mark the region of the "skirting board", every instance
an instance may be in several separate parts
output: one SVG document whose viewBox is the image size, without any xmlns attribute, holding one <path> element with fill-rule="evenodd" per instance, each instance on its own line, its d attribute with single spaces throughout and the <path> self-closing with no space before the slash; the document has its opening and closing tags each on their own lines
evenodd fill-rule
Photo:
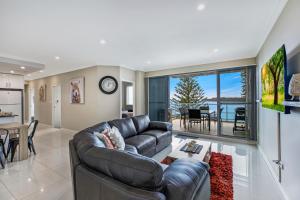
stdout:
<svg viewBox="0 0 300 200">
<path fill-rule="evenodd" d="M 281 184 L 279 183 L 278 178 L 267 157 L 260 145 L 258 145 L 258 149 L 267 165 L 268 168 L 278 187 L 279 188 L 282 195 L 282 198 L 285 200 L 289 200 L 289 199 Z"/>
</svg>

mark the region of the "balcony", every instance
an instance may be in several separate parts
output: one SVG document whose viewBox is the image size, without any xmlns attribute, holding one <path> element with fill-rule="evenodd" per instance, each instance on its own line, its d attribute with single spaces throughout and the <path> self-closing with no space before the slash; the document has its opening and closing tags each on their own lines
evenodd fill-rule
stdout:
<svg viewBox="0 0 300 200">
<path fill-rule="evenodd" d="M 220 135 L 225 136 L 244 138 L 248 137 L 249 128 L 247 123 L 247 110 L 249 109 L 249 105 L 245 103 L 241 102 L 228 102 L 220 103 L 220 115 L 218 115 L 217 110 L 217 102 L 207 101 L 206 103 L 201 105 L 191 104 L 181 104 L 169 109 L 169 116 L 173 125 L 174 130 L 201 134 L 212 135 L 218 135 L 218 120 L 220 124 Z"/>
</svg>

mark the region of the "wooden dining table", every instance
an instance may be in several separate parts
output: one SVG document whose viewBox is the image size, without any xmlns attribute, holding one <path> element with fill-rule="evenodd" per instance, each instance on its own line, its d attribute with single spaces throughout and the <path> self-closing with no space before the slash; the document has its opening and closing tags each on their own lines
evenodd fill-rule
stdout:
<svg viewBox="0 0 300 200">
<path fill-rule="evenodd" d="M 28 126 L 20 123 L 7 123 L 3 124 L 0 124 L 0 131 L 3 130 L 8 132 L 9 136 L 15 136 L 19 137 L 19 144 L 18 159 L 19 161 L 24 160 L 26 160 L 28 157 Z"/>
</svg>

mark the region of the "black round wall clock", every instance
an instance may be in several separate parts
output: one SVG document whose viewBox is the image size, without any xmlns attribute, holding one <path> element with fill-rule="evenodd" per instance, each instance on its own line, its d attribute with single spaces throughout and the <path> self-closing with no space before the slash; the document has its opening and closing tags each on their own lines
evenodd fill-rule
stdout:
<svg viewBox="0 0 300 200">
<path fill-rule="evenodd" d="M 99 84 L 99 88 L 103 93 L 108 94 L 112 94 L 116 92 L 118 88 L 118 83 L 116 79 L 114 77 L 110 76 L 104 76 L 104 77 L 100 79 Z"/>
</svg>

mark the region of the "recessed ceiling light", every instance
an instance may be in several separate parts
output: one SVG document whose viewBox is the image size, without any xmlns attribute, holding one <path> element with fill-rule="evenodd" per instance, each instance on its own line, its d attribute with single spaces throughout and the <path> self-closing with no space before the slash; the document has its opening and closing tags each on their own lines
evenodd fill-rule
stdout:
<svg viewBox="0 0 300 200">
<path fill-rule="evenodd" d="M 11 74 L 15 73 L 12 69 L 10 72 L 11 73 L 13 73 Z"/>
<path fill-rule="evenodd" d="M 150 64 L 151 64 L 151 61 L 148 61 L 145 63 Z"/>
<path fill-rule="evenodd" d="M 41 70 L 38 72 L 42 73 L 45 71 Z"/>
<path fill-rule="evenodd" d="M 59 56 L 55 56 L 55 60 L 60 60 L 60 57 Z"/>
<path fill-rule="evenodd" d="M 19 67 L 24 70 L 25 69 L 27 68 L 23 66 Z"/>
<path fill-rule="evenodd" d="M 214 53 L 215 53 L 219 52 L 219 49 L 214 49 Z"/>
<path fill-rule="evenodd" d="M 205 4 L 199 4 L 197 8 L 197 10 L 201 11 L 205 9 L 206 5 L 205 7 Z"/>
<path fill-rule="evenodd" d="M 100 45 L 101 44 L 103 45 L 107 43 L 107 41 L 103 39 L 101 39 L 100 41 Z"/>
</svg>

